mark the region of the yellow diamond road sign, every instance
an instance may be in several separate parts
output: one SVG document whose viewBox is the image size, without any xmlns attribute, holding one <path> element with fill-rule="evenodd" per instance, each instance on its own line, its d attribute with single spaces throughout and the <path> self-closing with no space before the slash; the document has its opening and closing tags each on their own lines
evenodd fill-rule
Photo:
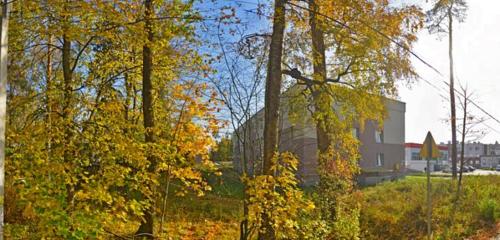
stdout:
<svg viewBox="0 0 500 240">
<path fill-rule="evenodd" d="M 423 159 L 434 158 L 438 158 L 440 157 L 440 153 L 438 147 L 435 142 L 430 131 L 429 131 L 422 146 L 420 153 L 420 155 Z"/>
</svg>

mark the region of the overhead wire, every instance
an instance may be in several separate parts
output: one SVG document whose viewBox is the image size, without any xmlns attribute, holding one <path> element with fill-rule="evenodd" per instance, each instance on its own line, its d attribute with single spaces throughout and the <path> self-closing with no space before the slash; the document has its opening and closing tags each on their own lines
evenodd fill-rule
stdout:
<svg viewBox="0 0 500 240">
<path fill-rule="evenodd" d="M 396 40 L 384 33 L 382 31 L 359 19 L 356 20 L 364 25 L 374 32 L 380 35 L 384 38 L 388 40 L 409 53 L 419 61 L 432 70 L 444 79 L 444 74 L 442 73 L 435 67 L 418 54 L 411 50 L 409 47 L 402 44 Z M 347 29 L 358 35 L 362 35 L 359 32 L 345 23 L 339 20 L 327 15 L 309 8 L 301 6 L 287 0 L 287 4 L 318 15 L 323 17 L 342 27 Z M 497 123 L 500 124 L 500 120 L 492 114 L 487 111 L 473 100 L 469 100 L 471 104 Z M 422 77 L 418 77 L 434 88 L 439 91 L 437 86 Z M 454 92 L 463 97 L 464 97 L 461 92 L 454 88 L 453 89 Z M 445 80 L 441 80 L 444 84 L 450 87 L 450 84 Z M 488 125 L 487 126 L 491 129 L 496 132 L 500 132 Z M 442 97 L 449 100 L 440 93 L 437 93 Z M 354 8 L 355 11 L 360 11 Z"/>
<path fill-rule="evenodd" d="M 438 69 L 428 62 L 421 57 L 421 56 L 410 49 L 374 27 L 364 21 L 358 19 L 359 22 L 367 27 L 371 30 L 380 35 L 386 39 L 390 41 L 409 53 L 444 79 L 444 76 Z M 336 24 L 348 29 L 353 32 L 360 35 L 359 32 L 354 29 L 346 24 L 330 16 L 324 14 L 320 12 L 304 7 L 288 1 L 288 4 L 307 11 L 316 14 L 336 23 Z M 499 124 L 500 124 L 500 120 L 487 111 L 482 107 L 474 101 L 470 100 L 471 104 L 477 108 L 482 112 Z M 459 91 L 453 87 L 454 92 L 463 97 L 463 94 Z M 449 87 L 450 85 L 447 81 L 443 80 L 441 81 Z M 434 83 L 430 85 L 435 87 Z M 429 81 L 425 80 L 426 82 L 430 83 Z"/>
</svg>

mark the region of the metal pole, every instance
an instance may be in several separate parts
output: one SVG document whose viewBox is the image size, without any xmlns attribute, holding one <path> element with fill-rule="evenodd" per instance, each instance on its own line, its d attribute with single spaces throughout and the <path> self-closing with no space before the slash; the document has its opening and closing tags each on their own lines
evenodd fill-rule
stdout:
<svg viewBox="0 0 500 240">
<path fill-rule="evenodd" d="M 1 4 L 2 4 L 2 13 L 0 27 L 1 25 L 0 36 L 0 196 L 3 202 L 4 196 L 4 183 L 5 171 L 4 167 L 5 153 L 5 137 L 6 115 L 6 97 L 7 77 L 8 35 L 8 16 L 10 9 L 9 0 L 3 0 Z M 0 240 L 4 239 L 3 238 L 4 214 L 3 203 L 0 205 Z"/>
<path fill-rule="evenodd" d="M 427 239 L 430 240 L 431 238 L 431 221 L 432 209 L 431 194 L 431 190 L 430 171 L 430 161 L 432 157 L 432 146 L 431 141 L 429 141 L 428 146 L 427 168 Z"/>
</svg>

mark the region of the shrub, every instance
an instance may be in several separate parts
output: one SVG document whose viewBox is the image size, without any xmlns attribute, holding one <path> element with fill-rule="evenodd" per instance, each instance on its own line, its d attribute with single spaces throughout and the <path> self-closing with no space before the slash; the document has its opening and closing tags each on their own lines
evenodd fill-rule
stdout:
<svg viewBox="0 0 500 240">
<path fill-rule="evenodd" d="M 462 239 L 470 237 L 480 230 L 483 230 L 500 221 L 500 176 L 489 175 L 491 176 L 465 176 L 463 182 L 463 189 L 456 207 L 453 206 L 456 194 L 456 182 L 448 178 L 432 178 L 432 229 L 434 237 L 438 239 Z M 360 218 L 362 239 L 424 239 L 426 235 L 426 204 L 425 177 L 407 177 L 406 179 L 394 182 L 386 183 L 363 189 L 363 198 Z"/>
<path fill-rule="evenodd" d="M 480 219 L 486 222 L 490 223 L 494 223 L 498 220 L 500 219 L 500 206 L 498 202 L 493 199 L 489 198 L 480 201 L 478 205 L 479 207 Z"/>
<path fill-rule="evenodd" d="M 253 178 L 245 179 L 247 185 L 248 205 L 249 213 L 248 218 L 249 226 L 253 226 L 253 234 L 256 231 L 261 231 L 263 226 L 262 219 L 266 217 L 268 218 L 276 234 L 276 239 L 314 239 L 315 234 L 321 230 L 316 228 L 322 226 L 320 222 L 315 222 L 313 215 L 315 207 L 314 203 L 305 197 L 304 193 L 298 186 L 298 182 L 296 175 L 298 160 L 290 153 L 275 154 L 273 161 L 273 169 L 277 174 L 274 176 L 263 175 Z"/>
</svg>

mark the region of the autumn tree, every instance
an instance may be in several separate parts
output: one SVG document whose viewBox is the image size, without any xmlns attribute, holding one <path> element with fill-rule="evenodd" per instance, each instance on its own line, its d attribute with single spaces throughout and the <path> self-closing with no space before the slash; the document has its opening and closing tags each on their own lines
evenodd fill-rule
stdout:
<svg viewBox="0 0 500 240">
<path fill-rule="evenodd" d="M 14 74 L 8 80 L 7 167 L 6 185 L 9 192 L 7 222 L 21 224 L 38 238 L 108 238 L 112 235 L 134 235 L 130 228 L 124 229 L 116 227 L 126 223 L 141 222 L 148 226 L 164 209 L 157 202 L 167 203 L 168 190 L 166 182 L 175 181 L 178 185 L 177 194 L 184 194 L 190 190 L 201 196 L 209 188 L 197 167 L 198 163 L 212 169 L 209 159 L 209 150 L 214 143 L 212 136 L 218 131 L 219 124 L 213 113 L 216 111 L 212 91 L 201 81 L 203 69 L 208 68 L 197 50 L 198 42 L 194 33 L 194 23 L 200 19 L 192 8 L 192 3 L 162 2 L 150 2 L 148 15 L 144 10 L 142 1 L 122 2 L 99 1 L 95 3 L 53 0 L 41 4 L 31 1 L 17 1 L 13 3 L 12 51 L 14 58 L 9 64 Z M 164 236 L 163 230 L 141 227 L 142 236 Z M 10 233 L 20 237 L 21 232 Z"/>
<path fill-rule="evenodd" d="M 6 116 L 7 107 L 6 104 L 7 71 L 8 51 L 8 23 L 10 11 L 10 6 L 8 1 L 1 2 L 1 6 L 0 35 L 0 198 L 2 201 L 2 205 L 0 208 L 0 233 L 3 239 L 4 225 L 4 206 L 5 172 L 5 138 Z"/>
<path fill-rule="evenodd" d="M 217 141 L 216 149 L 211 150 L 211 159 L 215 162 L 226 162 L 231 160 L 232 156 L 232 141 L 230 137 L 226 136 Z"/>
<path fill-rule="evenodd" d="M 272 33 L 269 51 L 269 56 L 266 81 L 265 94 L 264 134 L 263 165 L 262 175 L 274 176 L 273 159 L 278 149 L 278 128 L 279 112 L 281 89 L 282 79 L 281 70 L 283 50 L 283 43 L 286 20 L 285 17 L 285 1 L 281 0 L 274 0 L 274 11 Z M 270 212 L 265 212 L 262 217 L 262 226 L 260 231 L 259 238 L 268 240 L 275 239 L 275 233 L 270 222 Z M 268 187 L 274 188 L 272 185 Z"/>
<path fill-rule="evenodd" d="M 378 2 L 327 1 L 309 0 L 307 6 L 300 2 L 290 2 L 289 4 L 298 14 L 294 19 L 296 25 L 310 29 L 311 47 L 304 47 L 311 52 L 306 54 L 311 58 L 312 73 L 307 74 L 307 68 L 302 71 L 295 68 L 284 72 L 294 78 L 301 87 L 302 94 L 297 94 L 309 102 L 312 118 L 316 125 L 321 196 L 324 196 L 320 206 L 324 207 L 325 217 L 333 223 L 331 234 L 337 238 L 357 238 L 357 229 L 356 204 L 348 201 L 354 193 L 354 176 L 358 173 L 357 160 L 359 156 L 357 148 L 359 142 L 351 133 L 351 129 L 357 125 L 362 130 L 366 120 L 375 121 L 381 128 L 385 115 L 385 97 L 396 96 L 395 81 L 405 78 L 410 80 L 416 75 L 411 66 L 409 48 L 416 39 L 415 35 L 420 25 L 421 14 L 418 8 L 411 6 L 399 9 L 391 9 L 388 3 Z M 309 16 L 307 25 L 303 23 L 302 15 Z"/>
</svg>

